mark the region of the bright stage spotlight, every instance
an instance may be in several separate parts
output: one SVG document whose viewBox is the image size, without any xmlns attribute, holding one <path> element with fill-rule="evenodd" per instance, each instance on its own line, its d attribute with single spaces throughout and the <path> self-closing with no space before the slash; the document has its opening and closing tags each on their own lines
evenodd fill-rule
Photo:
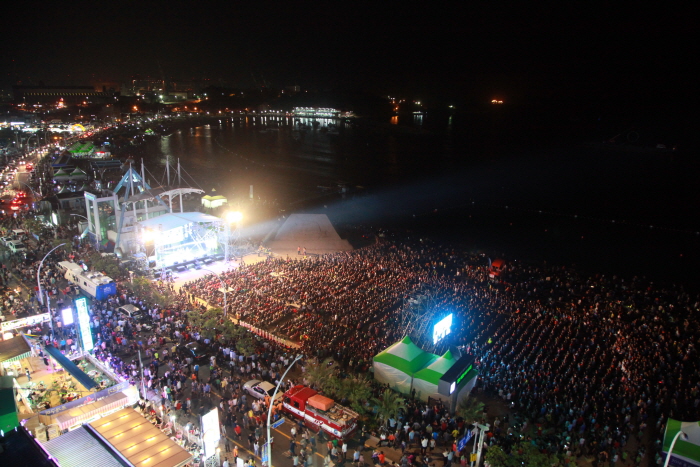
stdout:
<svg viewBox="0 0 700 467">
<path fill-rule="evenodd" d="M 243 216 L 241 212 L 237 211 L 233 211 L 231 212 L 227 212 L 226 215 L 226 220 L 230 223 L 237 223 L 241 221 Z"/>
</svg>

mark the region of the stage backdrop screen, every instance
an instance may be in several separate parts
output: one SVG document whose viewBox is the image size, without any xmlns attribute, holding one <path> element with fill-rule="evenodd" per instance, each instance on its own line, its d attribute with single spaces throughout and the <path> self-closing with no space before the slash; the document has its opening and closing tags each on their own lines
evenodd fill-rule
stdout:
<svg viewBox="0 0 700 467">
<path fill-rule="evenodd" d="M 445 337 L 451 332 L 452 320 L 452 314 L 450 314 L 445 317 L 435 324 L 433 331 L 433 344 L 436 344 Z"/>
</svg>

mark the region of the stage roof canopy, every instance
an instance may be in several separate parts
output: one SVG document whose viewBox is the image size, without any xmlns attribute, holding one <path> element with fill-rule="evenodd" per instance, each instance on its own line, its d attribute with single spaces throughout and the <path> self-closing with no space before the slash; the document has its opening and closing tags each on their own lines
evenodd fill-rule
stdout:
<svg viewBox="0 0 700 467">
<path fill-rule="evenodd" d="M 19 335 L 11 339 L 0 341 L 0 363 L 5 362 L 14 362 L 29 357 L 31 353 L 31 348 L 25 339 Z"/>
<path fill-rule="evenodd" d="M 61 466 L 80 467 L 92 467 L 96 466 L 105 467 L 124 467 L 114 452 L 104 445 L 84 426 L 83 426 L 58 437 L 42 443 L 51 455 L 56 458 Z"/>
<path fill-rule="evenodd" d="M 159 186 L 157 187 L 149 188 L 126 199 L 123 195 L 119 197 L 120 202 L 125 202 L 129 203 L 142 201 L 146 200 L 151 201 L 160 196 L 174 196 L 195 193 L 203 193 L 204 191 L 200 189 L 188 187 Z"/>
<path fill-rule="evenodd" d="M 184 465 L 192 459 L 190 453 L 181 447 L 134 409 L 126 408 L 104 417 L 90 424 L 91 428 L 95 431 L 116 450 L 132 464 L 137 467 L 176 467 Z"/>
<path fill-rule="evenodd" d="M 434 385 L 438 384 L 442 376 L 453 366 L 456 361 L 449 350 L 445 354 L 437 359 L 427 367 L 415 373 L 414 378 L 422 380 Z"/>
<path fill-rule="evenodd" d="M 212 223 L 221 222 L 223 219 L 211 215 L 198 212 L 186 212 L 182 213 L 169 213 L 146 220 L 139 223 L 143 228 L 153 228 L 158 226 L 162 226 L 162 230 L 169 230 L 192 223 Z"/>
<path fill-rule="evenodd" d="M 82 385 L 88 390 L 98 386 L 98 383 L 91 378 L 69 359 L 60 352 L 60 350 L 48 344 L 45 348 L 46 352 L 53 358 Z"/>
</svg>

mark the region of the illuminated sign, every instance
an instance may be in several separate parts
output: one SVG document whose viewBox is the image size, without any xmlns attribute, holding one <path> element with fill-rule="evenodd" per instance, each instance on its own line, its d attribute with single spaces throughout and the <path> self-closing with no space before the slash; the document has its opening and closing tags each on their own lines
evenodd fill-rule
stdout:
<svg viewBox="0 0 700 467">
<path fill-rule="evenodd" d="M 68 325 L 73 324 L 74 320 L 73 318 L 72 309 L 70 308 L 66 308 L 62 310 L 62 318 L 63 324 L 64 326 Z"/>
<path fill-rule="evenodd" d="M 90 320 L 88 311 L 87 298 L 85 297 L 80 297 L 74 301 L 77 310 L 78 320 L 84 351 L 89 351 L 93 349 L 94 345 L 89 324 Z"/>
<path fill-rule="evenodd" d="M 35 315 L 10 321 L 0 322 L 0 331 L 4 332 L 15 329 L 23 327 L 31 326 L 45 322 L 47 322 L 50 320 L 48 312 L 40 315 Z"/>
<path fill-rule="evenodd" d="M 445 337 L 451 332 L 452 318 L 452 314 L 450 314 L 434 325 L 433 333 L 433 344 L 436 344 Z"/>
<path fill-rule="evenodd" d="M 218 408 L 214 408 L 209 412 L 201 417 L 202 437 L 204 449 L 204 454 L 205 458 L 209 458 L 215 454 L 221 437 L 220 432 L 220 428 L 218 412 Z"/>
<path fill-rule="evenodd" d="M 438 382 L 438 393 L 446 396 L 450 396 L 468 385 L 473 384 L 471 381 L 475 381 L 474 377 L 478 373 L 474 366 L 475 360 L 474 356 L 470 354 L 464 354 L 455 361 L 449 369 L 447 369 Z"/>
<path fill-rule="evenodd" d="M 462 380 L 472 369 L 472 365 L 471 365 L 457 378 L 456 383 L 457 384 L 459 384 Z"/>
</svg>

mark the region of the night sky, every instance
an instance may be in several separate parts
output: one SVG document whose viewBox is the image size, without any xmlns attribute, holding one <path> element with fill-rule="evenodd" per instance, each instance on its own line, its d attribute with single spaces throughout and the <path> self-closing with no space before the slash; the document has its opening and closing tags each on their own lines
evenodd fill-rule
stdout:
<svg viewBox="0 0 700 467">
<path fill-rule="evenodd" d="M 454 100 L 502 95 L 511 101 L 535 101 L 543 99 L 602 99 L 676 101 L 696 89 L 692 75 L 696 46 L 693 17 L 688 10 L 645 10 L 641 7 L 594 9 L 590 3 L 537 2 L 514 8 L 503 2 L 487 2 L 488 7 L 470 2 L 425 3 L 371 2 L 229 2 L 225 5 L 205 2 L 15 2 L 3 22 L 3 86 L 20 81 L 25 84 L 84 84 L 92 80 L 121 82 L 135 75 L 160 77 L 159 62 L 166 77 L 184 80 L 205 78 L 244 88 L 264 81 L 274 88 L 296 84 L 309 89 L 354 89 L 383 94 L 402 94 L 414 98 Z"/>
</svg>

